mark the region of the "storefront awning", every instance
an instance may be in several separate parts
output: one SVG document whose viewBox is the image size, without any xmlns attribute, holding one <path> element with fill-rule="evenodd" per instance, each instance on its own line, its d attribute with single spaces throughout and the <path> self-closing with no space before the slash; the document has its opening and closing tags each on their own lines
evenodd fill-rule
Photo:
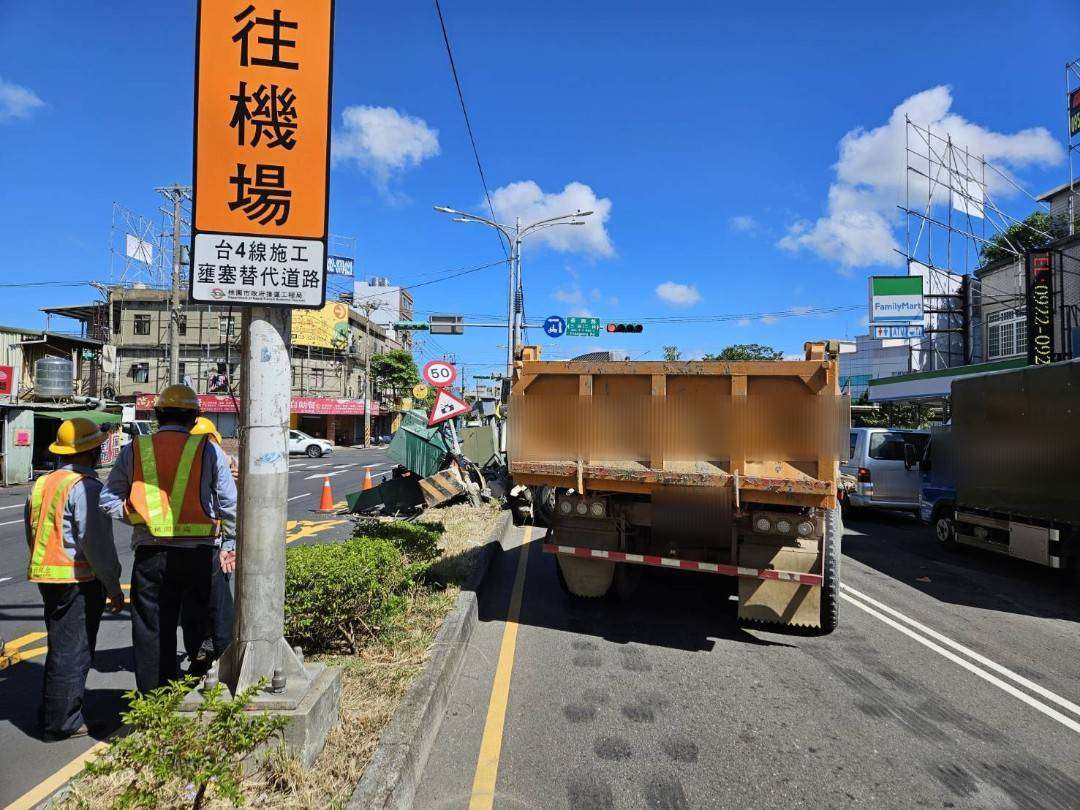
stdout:
<svg viewBox="0 0 1080 810">
<path fill-rule="evenodd" d="M 889 401 L 943 400 L 950 397 L 952 380 L 967 376 L 1016 368 L 1027 365 L 1026 358 L 1021 357 L 1008 360 L 983 363 L 937 370 L 878 378 L 869 381 L 868 390 L 869 399 L 874 402 Z"/>
<path fill-rule="evenodd" d="M 76 418 L 86 418 L 98 425 L 117 424 L 122 422 L 122 415 L 98 410 L 79 410 L 45 411 L 38 410 L 34 412 L 36 417 L 52 419 L 60 421 Z"/>
<path fill-rule="evenodd" d="M 365 403 L 361 400 L 339 398 L 305 397 L 293 396 L 291 400 L 290 412 L 296 414 L 321 415 L 350 415 L 361 416 L 365 414 Z M 238 413 L 239 399 L 227 394 L 199 394 L 198 399 L 201 411 L 208 414 L 219 413 Z M 136 411 L 152 411 L 156 394 L 139 394 L 136 398 Z M 378 416 L 380 412 L 379 402 L 372 401 L 371 406 L 371 416 Z"/>
</svg>

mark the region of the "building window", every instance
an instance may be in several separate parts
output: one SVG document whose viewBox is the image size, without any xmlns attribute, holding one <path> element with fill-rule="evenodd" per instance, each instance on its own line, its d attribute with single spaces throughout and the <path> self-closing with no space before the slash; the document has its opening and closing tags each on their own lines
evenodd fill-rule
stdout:
<svg viewBox="0 0 1080 810">
<path fill-rule="evenodd" d="M 325 383 L 325 373 L 324 369 L 318 368 L 314 368 L 310 370 L 311 380 L 311 385 L 313 388 L 320 389 L 324 387 Z"/>
<path fill-rule="evenodd" d="M 224 316 L 220 316 L 219 321 L 219 331 L 222 336 L 234 336 L 234 326 L 235 326 L 233 317 L 226 315 Z"/>
<path fill-rule="evenodd" d="M 178 334 L 181 336 L 186 336 L 187 332 L 187 314 L 179 314 L 177 322 L 178 330 Z"/>
<path fill-rule="evenodd" d="M 1027 349 L 1027 334 L 1026 311 L 1022 309 L 1003 310 L 989 314 L 986 321 L 987 360 L 1003 358 L 1025 353 Z"/>
<path fill-rule="evenodd" d="M 137 383 L 149 383 L 149 362 L 146 363 L 134 363 L 131 367 L 130 374 L 133 381 Z"/>
<path fill-rule="evenodd" d="M 134 317 L 134 335 L 150 336 L 151 318 L 150 314 L 136 314 Z"/>
</svg>

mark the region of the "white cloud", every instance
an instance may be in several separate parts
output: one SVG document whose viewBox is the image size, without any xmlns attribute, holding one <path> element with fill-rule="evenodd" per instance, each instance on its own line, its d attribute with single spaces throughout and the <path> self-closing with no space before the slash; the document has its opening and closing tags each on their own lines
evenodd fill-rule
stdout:
<svg viewBox="0 0 1080 810">
<path fill-rule="evenodd" d="M 746 318 L 742 318 L 738 320 L 736 325 L 739 327 L 747 327 L 750 323 L 750 319 Z"/>
<path fill-rule="evenodd" d="M 776 316 L 770 315 L 765 315 L 760 318 L 760 322 L 765 325 L 770 325 L 776 323 L 778 319 Z"/>
<path fill-rule="evenodd" d="M 1008 134 L 993 132 L 952 112 L 953 98 L 949 86 L 938 86 L 907 98 L 894 109 L 886 123 L 873 129 L 855 128 L 844 135 L 839 144 L 839 159 L 834 167 L 836 178 L 828 192 L 828 213 L 814 222 L 795 222 L 778 244 L 781 248 L 794 252 L 806 249 L 838 264 L 841 273 L 876 264 L 894 265 L 901 262 L 895 230 L 900 219 L 895 206 L 905 198 L 905 116 L 939 136 L 950 136 L 954 143 L 1007 169 L 1056 165 L 1064 159 L 1063 148 L 1044 127 L 1031 128 Z M 992 175 L 988 178 L 988 192 L 1004 197 L 1015 192 L 1007 182 Z M 917 198 L 927 197 L 927 185 L 912 174 L 911 193 Z M 912 142 L 912 149 L 925 151 L 925 144 Z"/>
<path fill-rule="evenodd" d="M 551 297 L 560 302 L 569 305 L 580 306 L 584 305 L 584 296 L 580 288 L 573 288 L 569 289 L 561 288 L 554 291 Z"/>
<path fill-rule="evenodd" d="M 492 206 L 499 221 L 513 223 L 516 217 L 520 217 L 523 225 L 579 211 L 593 211 L 591 215 L 582 220 L 585 224 L 581 226 L 561 226 L 542 229 L 530 236 L 526 244 L 544 243 L 559 252 L 579 252 L 604 257 L 613 256 L 615 251 L 606 227 L 613 203 L 608 198 L 598 198 L 590 186 L 576 181 L 567 183 L 561 192 L 545 193 L 536 182 L 529 180 L 511 183 L 495 190 L 491 196 Z"/>
<path fill-rule="evenodd" d="M 41 107 L 45 106 L 45 102 L 30 89 L 6 80 L 0 77 L 0 123 L 18 119 L 28 118 L 33 111 Z"/>
<path fill-rule="evenodd" d="M 361 106 L 347 107 L 342 114 L 342 126 L 333 132 L 331 145 L 333 164 L 353 162 L 371 175 L 378 189 L 386 193 L 392 178 L 440 153 L 438 132 L 421 119 L 401 112 L 391 107 Z"/>
<path fill-rule="evenodd" d="M 660 299 L 675 306 L 691 306 L 701 301 L 701 296 L 695 286 L 678 283 L 671 281 L 666 281 L 656 287 L 655 292 Z"/>
<path fill-rule="evenodd" d="M 801 305 L 795 305 L 788 308 L 790 312 L 796 315 L 804 315 L 809 313 L 813 309 L 811 306 Z"/>
<path fill-rule="evenodd" d="M 728 222 L 730 229 L 736 232 L 745 233 L 753 233 L 759 229 L 760 224 L 752 215 L 737 215 L 731 217 Z"/>
<path fill-rule="evenodd" d="M 788 353 L 784 354 L 782 359 L 786 361 L 804 361 L 806 358 L 805 352 L 801 353 Z"/>
</svg>

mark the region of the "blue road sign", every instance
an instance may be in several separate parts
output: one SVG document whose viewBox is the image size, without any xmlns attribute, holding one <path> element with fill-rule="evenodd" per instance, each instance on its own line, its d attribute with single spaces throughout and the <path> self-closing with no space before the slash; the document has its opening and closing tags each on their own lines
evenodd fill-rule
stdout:
<svg viewBox="0 0 1080 810">
<path fill-rule="evenodd" d="M 566 331 L 566 322 L 561 316 L 554 315 L 547 318 L 544 323 L 544 331 L 549 337 L 556 338 L 561 337 Z"/>
</svg>

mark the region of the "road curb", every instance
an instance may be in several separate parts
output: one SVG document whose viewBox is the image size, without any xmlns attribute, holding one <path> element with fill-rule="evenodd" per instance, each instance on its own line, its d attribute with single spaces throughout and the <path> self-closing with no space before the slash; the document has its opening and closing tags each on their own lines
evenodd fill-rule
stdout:
<svg viewBox="0 0 1080 810">
<path fill-rule="evenodd" d="M 436 636 L 431 656 L 423 671 L 407 692 L 380 738 L 375 751 L 348 803 L 349 810 L 367 810 L 371 808 L 410 808 L 428 757 L 438 733 L 451 691 L 464 659 L 464 654 L 478 619 L 477 592 L 503 539 L 513 527 L 511 512 L 504 511 L 480 552 L 482 556 Z"/>
</svg>

